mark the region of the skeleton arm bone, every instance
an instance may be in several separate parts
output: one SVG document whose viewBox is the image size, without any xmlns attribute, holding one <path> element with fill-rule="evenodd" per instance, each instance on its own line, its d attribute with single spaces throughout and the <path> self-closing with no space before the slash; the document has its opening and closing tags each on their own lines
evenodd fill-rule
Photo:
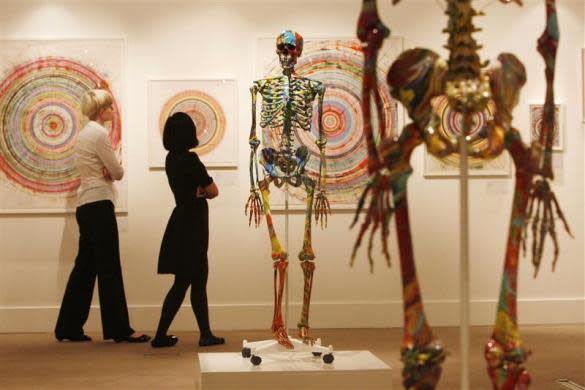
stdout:
<svg viewBox="0 0 585 390">
<path fill-rule="evenodd" d="M 373 91 L 377 90 L 377 79 L 376 75 L 378 51 L 382 47 L 384 39 L 390 34 L 390 30 L 384 25 L 380 18 L 378 13 L 376 0 L 363 0 L 362 7 L 357 28 L 357 36 L 362 43 L 364 55 L 364 74 L 362 82 L 362 107 L 364 118 L 364 133 L 368 154 L 368 173 L 371 175 L 379 170 L 381 166 L 372 130 L 371 111 L 371 103 L 370 98 Z M 379 122 L 385 125 L 385 121 L 380 116 Z M 382 114 L 378 110 L 378 115 Z"/>
<path fill-rule="evenodd" d="M 550 0 L 545 3 L 546 13 L 545 17 L 546 23 L 545 29 L 538 40 L 537 49 L 545 63 L 545 72 L 546 86 L 545 103 L 543 109 L 543 122 L 539 142 L 545 149 L 541 163 L 539 166 L 543 176 L 551 180 L 554 178 L 552 166 L 552 150 L 554 127 L 554 112 L 555 108 L 554 89 L 554 82 L 556 63 L 556 56 L 560 38 L 556 8 L 556 4 L 554 0 Z"/>
<path fill-rule="evenodd" d="M 319 175 L 317 186 L 317 191 L 314 208 L 315 214 L 315 219 L 318 224 L 320 220 L 322 229 L 327 223 L 327 215 L 330 215 L 330 205 L 325 193 L 326 162 L 325 155 L 325 148 L 327 140 L 324 134 L 322 121 L 323 113 L 323 103 L 325 90 L 325 86 L 323 84 L 319 84 L 317 94 L 318 92 L 318 115 L 319 137 L 317 144 L 320 152 Z"/>
<path fill-rule="evenodd" d="M 258 183 L 259 179 L 257 150 L 261 141 L 257 138 L 256 131 L 256 109 L 257 95 L 259 91 L 259 87 L 256 81 L 250 89 L 252 97 L 252 122 L 249 139 L 250 149 L 250 163 L 249 167 L 250 183 L 250 194 L 246 203 L 245 210 L 246 216 L 249 211 L 249 224 L 251 224 L 253 219 L 256 227 L 258 227 L 260 223 L 263 210 L 262 200 L 260 196 Z"/>
</svg>

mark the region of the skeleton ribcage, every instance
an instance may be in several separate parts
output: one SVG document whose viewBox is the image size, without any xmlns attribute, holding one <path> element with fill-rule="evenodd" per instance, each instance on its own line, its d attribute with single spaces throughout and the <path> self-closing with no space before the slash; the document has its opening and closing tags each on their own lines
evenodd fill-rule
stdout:
<svg viewBox="0 0 585 390">
<path fill-rule="evenodd" d="M 285 132 L 295 127 L 299 127 L 306 131 L 310 131 L 313 112 L 313 101 L 318 92 L 317 88 L 320 84 L 307 79 L 294 77 L 289 80 L 286 76 L 274 78 L 259 81 L 259 89 L 263 99 L 260 120 L 260 126 L 264 128 L 268 127 L 272 129 L 281 129 Z M 285 125 L 288 118 L 291 128 L 289 129 L 282 129 Z M 290 101 L 290 110 L 287 110 L 287 105 Z"/>
</svg>

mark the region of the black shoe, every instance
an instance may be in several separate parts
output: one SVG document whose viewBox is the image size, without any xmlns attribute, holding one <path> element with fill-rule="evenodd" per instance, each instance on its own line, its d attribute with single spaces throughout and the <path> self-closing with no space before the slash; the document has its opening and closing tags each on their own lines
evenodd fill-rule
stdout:
<svg viewBox="0 0 585 390">
<path fill-rule="evenodd" d="M 178 341 L 178 337 L 174 335 L 164 335 L 162 336 L 155 336 L 155 337 L 151 342 L 151 346 L 155 348 L 168 347 L 174 346 Z"/>
<path fill-rule="evenodd" d="M 220 345 L 225 343 L 225 339 L 221 337 L 217 337 L 212 335 L 213 336 L 207 337 L 201 337 L 199 340 L 199 346 L 203 347 L 216 345 Z"/>
<path fill-rule="evenodd" d="M 84 334 L 79 334 L 81 335 L 56 335 L 56 339 L 61 342 L 61 341 L 66 340 L 73 342 L 83 342 L 92 341 L 91 337 L 88 336 Z"/>
<path fill-rule="evenodd" d="M 116 343 L 126 342 L 131 343 L 143 343 L 148 342 L 151 338 L 147 335 L 143 334 L 139 336 L 128 335 L 128 336 L 121 337 L 117 337 L 113 338 Z"/>
</svg>

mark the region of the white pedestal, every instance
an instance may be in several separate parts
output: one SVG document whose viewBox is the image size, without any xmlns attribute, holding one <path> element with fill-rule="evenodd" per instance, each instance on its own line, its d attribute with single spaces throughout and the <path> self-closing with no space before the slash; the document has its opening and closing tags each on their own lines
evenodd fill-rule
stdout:
<svg viewBox="0 0 585 390">
<path fill-rule="evenodd" d="M 203 390 L 252 389 L 333 389 L 337 390 L 362 389 L 392 389 L 391 378 L 391 368 L 385 363 L 368 351 L 335 351 L 333 363 L 327 364 L 319 357 L 314 357 L 311 353 L 291 352 L 277 352 L 264 354 L 261 365 L 255 366 L 250 363 L 250 359 L 243 358 L 241 353 L 198 353 L 201 371 L 200 383 Z"/>
</svg>

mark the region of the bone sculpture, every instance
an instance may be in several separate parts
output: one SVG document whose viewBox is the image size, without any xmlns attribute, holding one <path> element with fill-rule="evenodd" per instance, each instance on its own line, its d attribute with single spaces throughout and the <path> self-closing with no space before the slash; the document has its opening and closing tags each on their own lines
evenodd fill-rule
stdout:
<svg viewBox="0 0 585 390">
<path fill-rule="evenodd" d="M 279 188 L 283 186 L 303 187 L 306 191 L 306 211 L 303 246 L 298 256 L 304 275 L 304 285 L 303 304 L 298 327 L 299 336 L 305 344 L 312 345 L 315 340 L 309 333 L 309 309 L 315 263 L 315 255 L 312 248 L 311 229 L 311 216 L 314 208 L 316 222 L 322 227 L 326 225 L 330 207 L 326 197 L 324 180 L 326 171 L 325 152 L 326 139 L 322 127 L 322 111 L 325 88 L 321 82 L 296 76 L 294 70 L 297 60 L 303 50 L 303 38 L 298 33 L 288 30 L 278 36 L 276 40 L 276 49 L 283 72 L 282 76 L 255 81 L 250 89 L 252 97 L 252 124 L 249 139 L 250 149 L 250 193 L 245 210 L 249 217 L 249 222 L 259 226 L 262 214 L 266 214 L 266 221 L 271 242 L 274 273 L 274 315 L 271 329 L 273 338 L 280 344 L 289 349 L 293 348 L 283 321 L 282 312 L 282 302 L 286 268 L 288 264 L 288 255 L 283 249 L 274 229 L 269 201 L 269 187 L 271 182 Z M 294 130 L 299 128 L 303 131 L 310 131 L 313 117 L 313 103 L 316 98 L 318 102 L 318 114 L 319 137 L 316 143 L 320 152 L 320 161 L 318 179 L 313 179 L 304 170 L 310 156 L 307 146 L 295 146 Z M 268 128 L 279 141 L 278 149 L 267 147 L 261 148 L 261 163 L 264 172 L 263 179 L 259 178 L 257 150 L 261 143 L 256 134 L 256 106 L 258 93 L 263 98 L 260 116 L 260 128 Z"/>
<path fill-rule="evenodd" d="M 449 58 L 446 62 L 430 49 L 417 48 L 403 52 L 390 67 L 387 78 L 392 95 L 404 105 L 412 122 L 407 125 L 396 140 L 385 136 L 384 121 L 379 119 L 380 143 L 376 145 L 371 118 L 371 99 L 378 115 L 383 118 L 375 71 L 378 51 L 390 32 L 378 17 L 376 0 L 363 0 L 362 11 L 358 23 L 358 38 L 362 41 L 365 57 L 362 101 L 364 118 L 364 130 L 368 151 L 370 180 L 359 202 L 354 224 L 359 221 L 361 211 L 367 209 L 352 255 L 352 264 L 364 236 L 370 229 L 368 257 L 372 267 L 371 248 L 374 233 L 380 230 L 384 254 L 389 265 L 387 242 L 391 215 L 396 219 L 403 289 L 405 330 L 401 350 L 403 365 L 403 386 L 409 389 L 433 389 L 438 383 L 445 354 L 440 342 L 434 335 L 426 319 L 415 267 L 407 207 L 407 181 L 412 172 L 409 161 L 414 149 L 424 143 L 431 154 L 440 158 L 456 153 L 460 147 L 460 141 L 449 138 L 436 131 L 439 120 L 431 105 L 433 98 L 444 96 L 453 110 L 461 114 L 468 155 L 475 158 L 493 159 L 506 150 L 510 153 L 516 168 L 515 189 L 504 264 L 504 270 L 495 324 L 492 335 L 485 348 L 485 356 L 493 388 L 499 390 L 526 389 L 531 380 L 523 364 L 530 352 L 520 339 L 516 316 L 518 260 L 521 247 L 525 250 L 527 233 L 532 233 L 532 261 L 535 267 L 535 277 L 540 265 L 545 237 L 550 236 L 554 245 L 553 271 L 559 252 L 555 227 L 555 212 L 570 236 L 569 228 L 549 183 L 553 178 L 551 161 L 554 119 L 554 100 L 553 85 L 556 51 L 559 39 L 555 0 L 546 0 L 546 29 L 538 41 L 538 50 L 545 60 L 546 94 L 541 137 L 530 145 L 523 144 L 519 131 L 512 126 L 512 111 L 518 100 L 520 90 L 526 80 L 524 65 L 511 53 L 500 54 L 494 66 L 486 70 L 478 55 L 479 46 L 471 35 L 478 30 L 471 20 L 479 13 L 474 10 L 470 0 L 446 0 L 448 20 L 447 29 Z M 481 132 L 467 136 L 474 113 L 482 112 L 490 101 L 495 107 L 494 115 Z M 512 0 L 499 0 L 506 4 Z"/>
</svg>

